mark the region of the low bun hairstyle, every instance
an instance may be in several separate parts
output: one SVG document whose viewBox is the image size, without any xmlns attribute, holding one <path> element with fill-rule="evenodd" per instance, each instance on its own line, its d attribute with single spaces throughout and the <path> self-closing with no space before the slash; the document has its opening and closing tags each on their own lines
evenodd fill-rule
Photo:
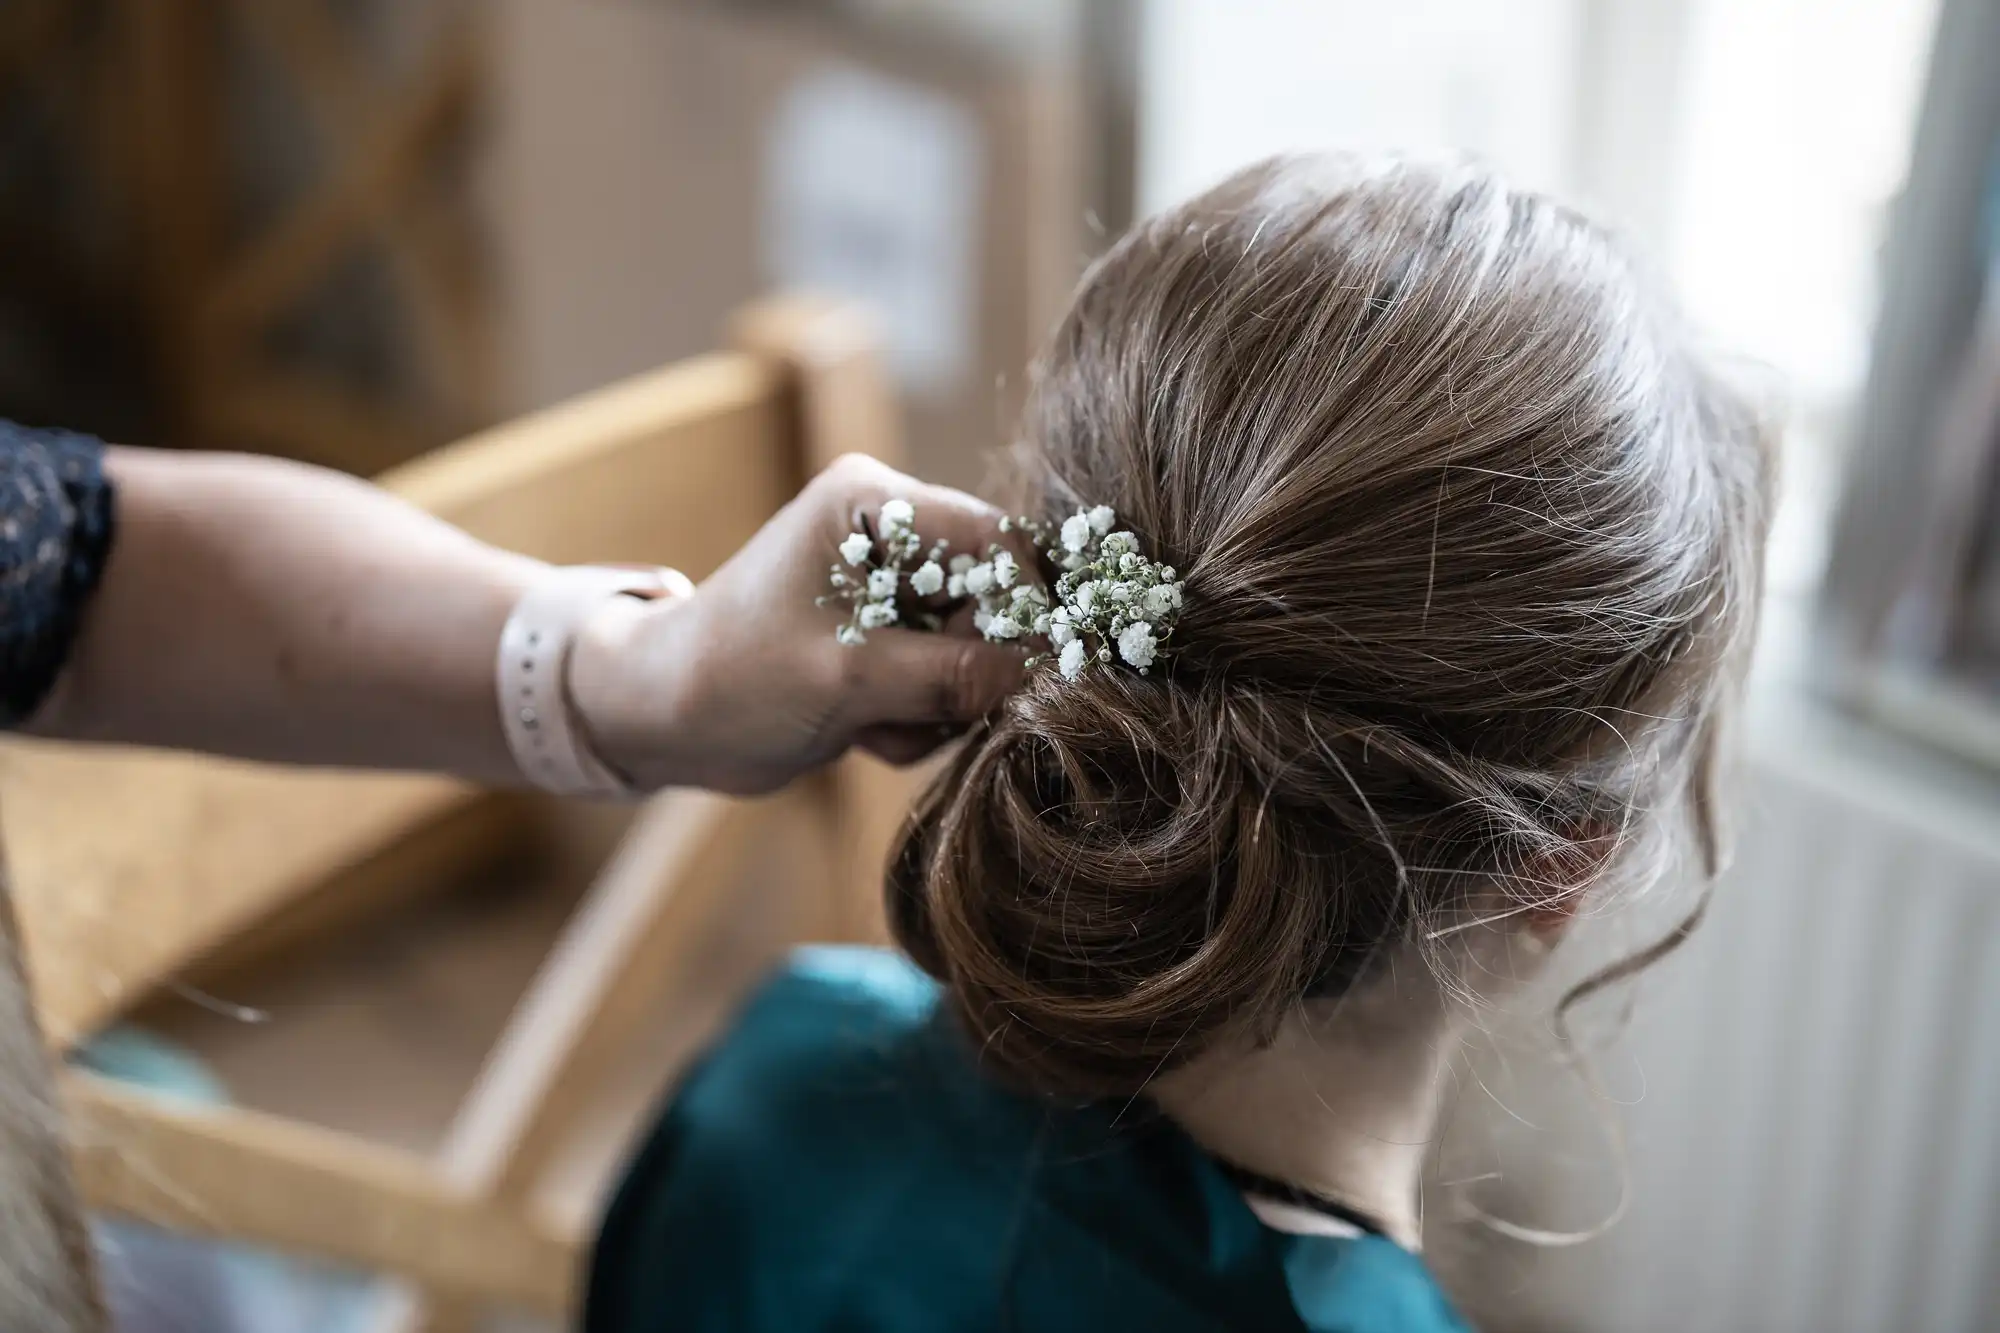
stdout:
<svg viewBox="0 0 2000 1333">
<path fill-rule="evenodd" d="M 1270 160 L 1141 226 L 1091 268 L 1037 367 L 1011 465 L 1020 511 L 1054 523 L 1080 507 L 1109 503 L 1151 556 L 1183 571 L 1186 599 L 1169 658 L 1147 675 L 1109 666 L 1070 682 L 1045 669 L 974 734 L 921 802 L 890 872 L 889 914 L 900 943 L 946 986 L 974 1042 L 999 1071 L 1052 1096 L 1127 1096 L 1231 1029 L 1264 1037 L 1302 996 L 1342 994 L 1393 944 L 1434 939 L 1495 902 L 1531 908 L 1613 873 L 1649 879 L 1688 834 L 1711 875 L 1719 854 L 1709 791 L 1718 722 L 1753 625 L 1770 468 L 1761 421 L 1702 362 L 1674 316 L 1600 230 L 1570 211 L 1470 168 L 1339 157 Z"/>
</svg>

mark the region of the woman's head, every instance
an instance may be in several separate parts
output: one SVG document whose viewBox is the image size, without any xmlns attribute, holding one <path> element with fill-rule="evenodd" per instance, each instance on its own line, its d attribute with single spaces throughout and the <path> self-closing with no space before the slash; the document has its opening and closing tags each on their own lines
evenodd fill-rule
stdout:
<svg viewBox="0 0 2000 1333">
<path fill-rule="evenodd" d="M 1268 1033 L 1302 996 L 1343 994 L 1381 957 L 1497 913 L 1547 914 L 1614 872 L 1645 878 L 1684 829 L 1713 869 L 1716 841 L 1706 789 L 1719 712 L 1753 622 L 1769 466 L 1759 420 L 1704 365 L 1674 317 L 1601 230 L 1560 205 L 1509 189 L 1481 170 L 1344 157 L 1267 161 L 1137 228 L 1090 270 L 1037 369 L 1013 464 L 1026 512 L 1055 521 L 1083 505 L 1110 504 L 1155 557 L 1184 571 L 1186 602 L 1165 669 L 1040 673 L 973 739 L 925 801 L 891 878 L 891 915 L 905 947 L 946 982 L 981 1046 L 1002 1067 L 1053 1093 L 1129 1093 L 1228 1032 Z"/>
</svg>

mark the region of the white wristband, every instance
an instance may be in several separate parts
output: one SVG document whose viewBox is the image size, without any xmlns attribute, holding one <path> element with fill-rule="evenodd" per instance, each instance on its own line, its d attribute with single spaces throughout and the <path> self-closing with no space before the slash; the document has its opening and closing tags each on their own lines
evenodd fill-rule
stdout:
<svg viewBox="0 0 2000 1333">
<path fill-rule="evenodd" d="M 511 751 L 523 774 L 539 787 L 564 796 L 627 797 L 639 794 L 630 783 L 595 754 L 575 715 L 567 690 L 568 662 L 579 626 L 608 598 L 623 595 L 650 600 L 692 594 L 692 584 L 677 571 L 660 567 L 575 566 L 556 569 L 521 595 L 502 632 L 496 662 L 496 685 L 503 728 Z"/>
</svg>

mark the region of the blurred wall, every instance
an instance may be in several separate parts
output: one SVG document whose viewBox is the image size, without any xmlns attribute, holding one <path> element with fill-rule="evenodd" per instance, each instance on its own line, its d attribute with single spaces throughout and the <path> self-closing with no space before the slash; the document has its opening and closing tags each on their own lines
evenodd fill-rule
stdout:
<svg viewBox="0 0 2000 1333">
<path fill-rule="evenodd" d="M 1064 303 L 1112 208 L 1094 104 L 1101 86 L 1072 35 L 1038 26 L 1015 30 L 953 5 L 926 6 L 925 22 L 897 23 L 896 6 L 750 5 L 634 0 L 512 0 L 495 5 L 497 62 L 493 131 L 493 223 L 516 410 L 540 405 L 718 345 L 732 310 L 773 289 L 813 289 L 866 302 L 878 316 L 909 430 L 909 461 L 928 476 L 967 486 L 982 482 L 992 446 L 1010 430 L 1026 363 Z"/>
<path fill-rule="evenodd" d="M 1248 160 L 1281 151 L 1332 147 L 1477 152 L 1531 185 L 1561 191 L 1575 183 L 1574 130 L 1585 0 L 1517 0 L 1503 6 L 1471 0 L 1421 0 L 1389 5 L 1360 0 L 1152 0 L 1144 10 L 1139 146 L 1139 204 L 1147 212 L 1186 197 Z"/>
</svg>

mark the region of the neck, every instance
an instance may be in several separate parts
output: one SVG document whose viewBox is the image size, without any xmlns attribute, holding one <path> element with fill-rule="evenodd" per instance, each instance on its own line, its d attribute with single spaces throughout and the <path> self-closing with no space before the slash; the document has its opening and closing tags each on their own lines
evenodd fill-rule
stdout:
<svg viewBox="0 0 2000 1333">
<path fill-rule="evenodd" d="M 1239 1165 L 1347 1204 L 1379 1222 L 1391 1238 L 1410 1249 L 1418 1248 L 1421 1234 L 1420 1177 L 1438 1122 L 1443 1080 L 1459 1035 L 1448 1005 L 1434 992 L 1417 997 L 1384 981 L 1339 1001 L 1310 1001 L 1292 1011 L 1269 1046 L 1234 1045 L 1217 1048 L 1155 1082 L 1154 1099 L 1204 1148 Z"/>
</svg>

